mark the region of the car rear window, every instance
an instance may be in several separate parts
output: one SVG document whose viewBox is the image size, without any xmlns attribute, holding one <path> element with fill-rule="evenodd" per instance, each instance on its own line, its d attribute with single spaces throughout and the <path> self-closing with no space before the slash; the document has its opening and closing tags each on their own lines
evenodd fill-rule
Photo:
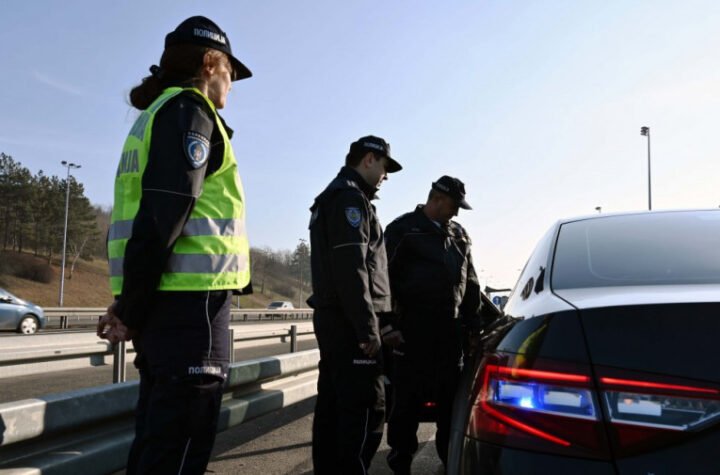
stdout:
<svg viewBox="0 0 720 475">
<path fill-rule="evenodd" d="M 552 274 L 552 288 L 559 289 L 616 286 L 656 285 L 707 284 L 720 284 L 720 211 L 699 211 L 695 212 L 675 212 L 606 217 L 566 223 L 561 226 L 557 241 Z"/>
</svg>

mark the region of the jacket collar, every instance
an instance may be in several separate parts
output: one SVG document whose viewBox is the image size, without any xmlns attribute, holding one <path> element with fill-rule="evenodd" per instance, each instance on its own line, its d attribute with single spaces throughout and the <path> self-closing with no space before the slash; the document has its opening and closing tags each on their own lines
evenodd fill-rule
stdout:
<svg viewBox="0 0 720 475">
<path fill-rule="evenodd" d="M 439 226 L 432 220 L 426 216 L 423 210 L 425 204 L 418 204 L 414 210 L 414 214 L 418 223 L 424 227 L 428 228 L 445 235 L 450 235 L 450 222 L 444 223 L 439 223 L 438 222 Z"/>
<path fill-rule="evenodd" d="M 338 177 L 344 179 L 349 180 L 355 183 L 362 192 L 371 200 L 376 198 L 375 194 L 377 193 L 378 189 L 368 184 L 364 179 L 356 170 L 352 168 L 347 166 L 343 166 L 338 174 Z"/>
</svg>

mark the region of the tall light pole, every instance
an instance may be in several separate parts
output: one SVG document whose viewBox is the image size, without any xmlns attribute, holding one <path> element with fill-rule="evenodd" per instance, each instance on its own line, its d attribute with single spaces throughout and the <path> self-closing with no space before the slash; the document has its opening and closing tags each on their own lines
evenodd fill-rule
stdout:
<svg viewBox="0 0 720 475">
<path fill-rule="evenodd" d="M 299 306 L 303 307 L 303 276 L 304 258 L 304 254 L 299 254 L 298 259 L 300 270 L 300 280 L 299 301 Z M 307 241 L 300 237 L 299 242 L 304 245 Z"/>
<path fill-rule="evenodd" d="M 79 169 L 81 165 L 66 162 L 65 160 L 60 163 L 67 168 L 66 189 L 65 218 L 63 244 L 62 261 L 61 274 L 59 296 L 59 307 L 63 307 L 64 287 L 64 281 L 66 257 L 67 232 L 68 226 L 69 203 L 70 189 L 70 168 Z"/>
<path fill-rule="evenodd" d="M 602 212 L 602 206 L 596 206 L 595 209 L 599 214 Z"/>
<path fill-rule="evenodd" d="M 650 128 L 646 126 L 642 126 L 640 131 L 641 135 L 647 137 L 648 157 L 648 209 L 652 211 L 651 184 L 651 147 L 650 132 Z"/>
</svg>

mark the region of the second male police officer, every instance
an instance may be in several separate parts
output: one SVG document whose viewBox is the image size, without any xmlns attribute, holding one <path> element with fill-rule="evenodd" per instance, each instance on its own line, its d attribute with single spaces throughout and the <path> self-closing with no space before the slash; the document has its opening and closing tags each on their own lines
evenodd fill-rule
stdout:
<svg viewBox="0 0 720 475">
<path fill-rule="evenodd" d="M 390 156 L 390 146 L 384 139 L 367 135 L 351 144 L 344 166 L 337 176 L 317 198 L 311 208 L 310 233 L 313 294 L 307 302 L 314 308 L 314 327 L 320 351 L 318 394 L 313 425 L 313 461 L 315 474 L 365 474 L 381 440 L 384 422 L 384 394 L 378 318 L 392 309 L 382 228 L 371 203 L 379 186 L 389 173 L 397 172 L 403 167 Z"/>
<path fill-rule="evenodd" d="M 388 464 L 397 474 L 409 474 L 413 455 L 418 448 L 417 431 L 422 403 L 430 400 L 436 402 L 438 428 L 436 442 L 438 453 L 443 463 L 447 462 L 450 417 L 454 395 L 461 369 L 462 347 L 461 332 L 481 328 L 481 293 L 471 256 L 471 243 L 465 228 L 450 219 L 457 215 L 459 208 L 471 209 L 465 199 L 464 184 L 456 178 L 444 176 L 434 182 L 426 204 L 417 206 L 415 210 L 399 217 L 386 228 L 386 243 L 395 316 L 394 321 L 381 328 L 384 341 L 394 348 L 392 378 L 394 399 L 388 422 L 388 442 L 392 450 L 388 457 Z"/>
</svg>

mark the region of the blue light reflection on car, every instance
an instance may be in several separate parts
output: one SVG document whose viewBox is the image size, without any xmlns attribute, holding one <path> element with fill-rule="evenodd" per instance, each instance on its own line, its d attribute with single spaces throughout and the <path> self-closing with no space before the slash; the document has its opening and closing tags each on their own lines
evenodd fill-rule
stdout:
<svg viewBox="0 0 720 475">
<path fill-rule="evenodd" d="M 531 409 L 535 408 L 534 402 L 532 398 L 522 398 L 520 401 L 520 406 L 524 408 L 528 408 Z"/>
<path fill-rule="evenodd" d="M 533 410 L 573 414 L 595 418 L 595 412 L 591 394 L 586 388 L 565 387 L 540 383 L 520 381 L 511 381 L 494 379 L 492 386 L 494 388 L 491 400 L 496 404 L 528 410 Z"/>
</svg>

